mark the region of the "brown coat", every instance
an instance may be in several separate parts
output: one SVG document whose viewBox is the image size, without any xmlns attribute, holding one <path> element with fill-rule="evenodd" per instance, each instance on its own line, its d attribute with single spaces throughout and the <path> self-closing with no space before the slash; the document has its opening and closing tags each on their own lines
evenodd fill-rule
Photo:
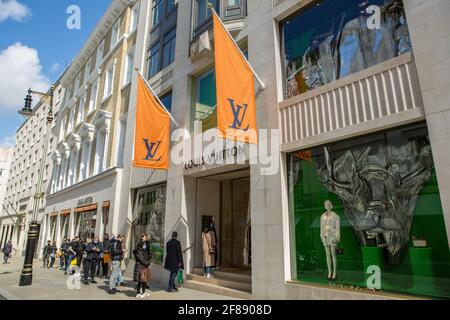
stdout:
<svg viewBox="0 0 450 320">
<path fill-rule="evenodd" d="M 215 237 L 212 231 L 207 233 L 203 232 L 202 235 L 203 258 L 203 266 L 206 267 L 214 266 L 215 262 L 216 246 Z"/>
</svg>

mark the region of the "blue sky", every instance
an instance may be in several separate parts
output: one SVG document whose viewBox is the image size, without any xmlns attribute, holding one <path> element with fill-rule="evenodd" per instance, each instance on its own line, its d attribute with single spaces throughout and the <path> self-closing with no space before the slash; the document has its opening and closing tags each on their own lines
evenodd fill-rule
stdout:
<svg viewBox="0 0 450 320">
<path fill-rule="evenodd" d="M 46 91 L 50 83 L 56 80 L 62 72 L 82 47 L 87 38 L 110 4 L 112 0 L 0 0 L 0 146 L 12 143 L 11 139 L 23 121 L 22 117 L 17 114 L 17 110 L 23 106 L 23 99 L 29 86 L 37 90 Z M 81 30 L 69 30 L 66 25 L 69 15 L 66 11 L 70 5 L 77 5 L 81 10 Z M 33 100 L 38 101 L 37 96 Z"/>
</svg>

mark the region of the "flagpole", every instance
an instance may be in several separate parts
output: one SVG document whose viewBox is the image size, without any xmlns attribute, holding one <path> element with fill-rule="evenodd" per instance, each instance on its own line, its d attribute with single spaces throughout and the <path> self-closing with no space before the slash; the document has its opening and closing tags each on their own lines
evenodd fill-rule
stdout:
<svg viewBox="0 0 450 320">
<path fill-rule="evenodd" d="M 180 126 L 178 124 L 175 120 L 171 114 L 167 109 L 151 86 L 149 84 L 138 68 L 135 68 L 135 70 L 141 77 L 144 81 L 148 88 L 152 93 L 158 102 L 168 114 L 170 117 L 173 123 L 178 127 Z"/>
<path fill-rule="evenodd" d="M 216 15 L 222 26 L 225 30 L 230 38 L 233 42 L 237 48 L 242 58 L 246 61 L 254 76 L 263 90 L 267 87 L 265 85 L 262 81 L 249 62 L 240 49 L 238 45 L 224 24 L 215 10 L 213 6 L 210 2 L 208 2 L 208 6 L 211 10 L 214 15 Z"/>
</svg>

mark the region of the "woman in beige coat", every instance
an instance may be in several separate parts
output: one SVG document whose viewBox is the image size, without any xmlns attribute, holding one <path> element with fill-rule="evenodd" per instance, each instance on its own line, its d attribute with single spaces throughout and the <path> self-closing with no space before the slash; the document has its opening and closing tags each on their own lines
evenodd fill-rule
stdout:
<svg viewBox="0 0 450 320">
<path fill-rule="evenodd" d="M 212 267 L 215 263 L 216 245 L 214 234 L 213 236 L 210 231 L 208 226 L 205 226 L 202 233 L 202 239 L 203 257 L 204 277 L 210 278 L 212 277 L 211 272 L 211 265 Z"/>
</svg>

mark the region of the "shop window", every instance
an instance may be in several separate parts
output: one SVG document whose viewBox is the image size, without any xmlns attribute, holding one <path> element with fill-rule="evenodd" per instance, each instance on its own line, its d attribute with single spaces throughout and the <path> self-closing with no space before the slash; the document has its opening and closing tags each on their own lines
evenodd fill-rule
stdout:
<svg viewBox="0 0 450 320">
<path fill-rule="evenodd" d="M 383 62 L 412 50 L 411 43 L 402 0 L 352 0 L 344 1 L 324 0 L 314 2 L 310 7 L 299 12 L 281 23 L 285 72 L 285 91 L 286 97 L 291 97 L 311 90 Z"/>
<path fill-rule="evenodd" d="M 289 157 L 289 205 L 295 232 L 294 243 L 297 280 L 320 283 L 328 283 L 347 288 L 371 289 L 436 297 L 450 297 L 450 255 L 433 158 L 426 124 L 410 126 L 292 153 Z"/>
<path fill-rule="evenodd" d="M 86 212 L 82 212 L 78 214 L 78 230 L 77 234 L 85 243 L 89 242 L 93 235 L 95 235 L 96 227 L 97 210 L 93 210 L 93 211 Z"/>
<path fill-rule="evenodd" d="M 163 259 L 165 243 L 164 234 L 165 205 L 166 201 L 166 185 L 162 185 L 138 190 L 136 195 L 133 213 L 133 218 L 132 233 L 131 246 L 135 246 L 142 233 L 147 233 L 150 237 L 152 256 L 152 260 L 154 263 L 161 264 L 163 263 Z"/>
</svg>

